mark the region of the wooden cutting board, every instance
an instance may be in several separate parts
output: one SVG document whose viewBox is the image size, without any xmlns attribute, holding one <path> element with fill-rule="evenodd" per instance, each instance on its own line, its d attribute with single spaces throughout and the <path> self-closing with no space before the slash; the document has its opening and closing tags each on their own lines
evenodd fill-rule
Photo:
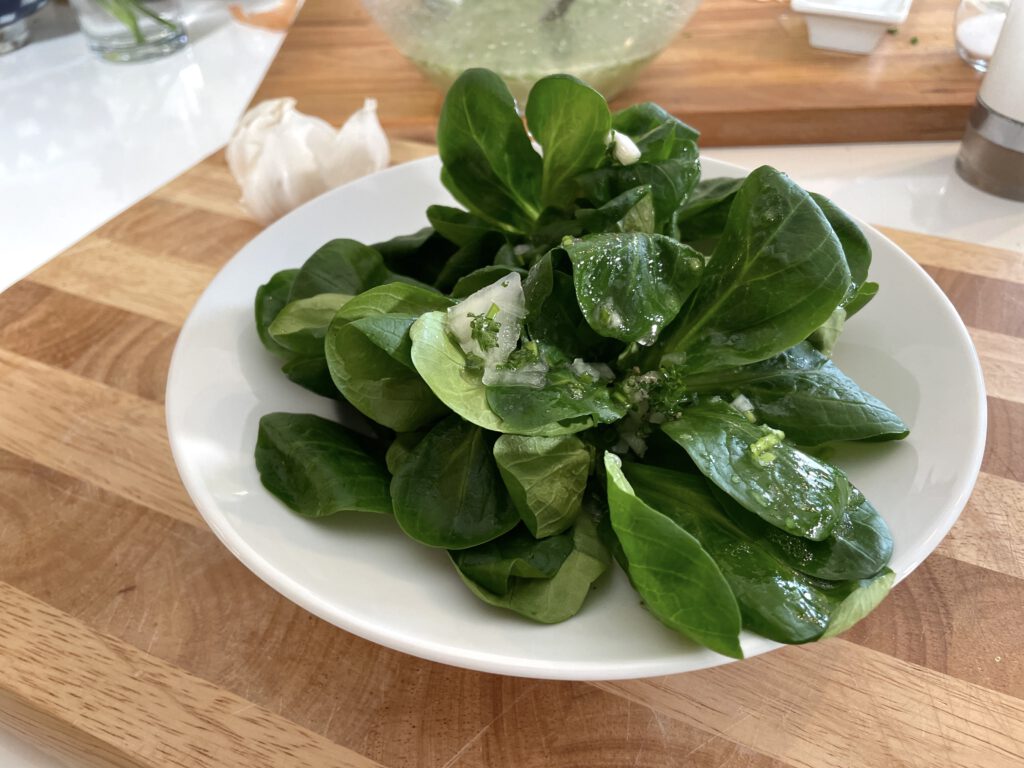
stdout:
<svg viewBox="0 0 1024 768">
<path fill-rule="evenodd" d="M 868 56 L 821 51 L 808 46 L 805 21 L 780 0 L 704 0 L 693 18 L 672 44 L 616 102 L 617 107 L 652 99 L 701 130 L 703 146 L 834 142 L 960 139 L 981 77 L 959 59 L 954 46 L 952 26 L 957 0 L 914 0 L 908 21 Z M 368 96 L 378 98 L 384 127 L 394 136 L 432 142 L 442 94 L 401 56 L 356 0 L 308 0 L 256 98 L 298 96 L 299 108 L 340 124 Z"/>
<path fill-rule="evenodd" d="M 956 304 L 977 345 L 989 389 L 990 433 L 982 473 L 972 501 L 946 540 L 873 614 L 842 637 L 700 672 L 656 679 L 593 684 L 513 679 L 452 668 L 390 651 L 328 625 L 278 595 L 240 564 L 206 527 L 180 484 L 167 443 L 162 400 L 170 356 L 182 320 L 216 271 L 260 229 L 241 213 L 222 155 L 216 155 L 136 205 L 0 296 L 0 722 L 79 766 L 218 768 L 411 768 L 678 768 L 682 766 L 888 768 L 895 766 L 999 768 L 1024 765 L 1024 466 L 1024 255 L 901 232 L 888 232 L 925 267 Z M 423 153 L 423 148 L 399 143 L 396 160 Z"/>
</svg>

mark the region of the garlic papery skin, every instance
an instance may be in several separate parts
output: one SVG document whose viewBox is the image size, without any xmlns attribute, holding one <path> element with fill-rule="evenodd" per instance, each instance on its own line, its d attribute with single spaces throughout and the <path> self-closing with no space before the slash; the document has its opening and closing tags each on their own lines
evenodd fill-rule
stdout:
<svg viewBox="0 0 1024 768">
<path fill-rule="evenodd" d="M 612 150 L 614 159 L 622 165 L 626 166 L 631 165 L 639 161 L 642 153 L 638 147 L 629 136 L 613 129 L 608 136 L 608 143 L 613 145 Z"/>
<path fill-rule="evenodd" d="M 281 98 L 261 102 L 244 115 L 227 147 L 227 161 L 232 174 L 242 190 L 241 204 L 252 217 L 264 224 L 270 223 L 301 204 L 332 188 L 386 167 L 390 159 L 389 144 L 376 115 L 376 100 L 370 99 L 337 130 L 324 120 L 297 111 L 295 98 Z"/>
</svg>

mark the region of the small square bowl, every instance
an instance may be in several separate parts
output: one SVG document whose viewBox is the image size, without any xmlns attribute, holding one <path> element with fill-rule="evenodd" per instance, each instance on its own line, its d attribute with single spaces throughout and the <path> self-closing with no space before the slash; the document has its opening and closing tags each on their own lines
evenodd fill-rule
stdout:
<svg viewBox="0 0 1024 768">
<path fill-rule="evenodd" d="M 791 10 L 805 15 L 808 28 L 810 45 L 816 48 L 859 54 L 869 54 L 875 48 L 888 28 L 904 23 L 908 15 L 913 0 L 791 0 Z"/>
</svg>

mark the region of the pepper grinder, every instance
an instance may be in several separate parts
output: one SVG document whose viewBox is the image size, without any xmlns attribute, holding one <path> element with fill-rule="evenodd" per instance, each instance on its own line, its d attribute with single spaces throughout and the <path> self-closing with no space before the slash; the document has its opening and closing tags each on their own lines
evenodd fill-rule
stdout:
<svg viewBox="0 0 1024 768">
<path fill-rule="evenodd" d="M 970 113 L 968 123 L 956 163 L 956 170 L 962 178 L 979 189 L 1005 198 L 1024 201 L 1024 0 L 1012 0 L 1005 22 L 975 104 Z"/>
</svg>

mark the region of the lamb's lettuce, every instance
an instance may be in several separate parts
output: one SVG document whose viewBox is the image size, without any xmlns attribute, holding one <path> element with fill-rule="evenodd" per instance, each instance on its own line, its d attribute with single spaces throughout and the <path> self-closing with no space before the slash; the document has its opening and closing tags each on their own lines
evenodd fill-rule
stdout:
<svg viewBox="0 0 1024 768">
<path fill-rule="evenodd" d="M 599 93 L 575 78 L 559 74 L 537 82 L 522 113 L 500 77 L 476 68 L 457 79 L 444 101 L 438 131 L 442 182 L 462 207 L 435 204 L 426 211 L 429 227 L 368 246 L 347 238 L 329 241 L 298 268 L 277 273 L 256 292 L 255 321 L 260 340 L 295 383 L 334 399 L 343 425 L 315 416 L 277 413 L 261 419 L 255 459 L 265 487 L 299 514 L 316 517 L 347 511 L 392 512 L 401 530 L 424 545 L 446 550 L 460 581 L 485 603 L 548 624 L 575 616 L 614 555 L 652 615 L 690 640 L 730 657 L 741 658 L 740 628 L 786 643 L 807 642 L 843 631 L 874 608 L 895 582 L 888 565 L 894 542 L 883 518 L 840 468 L 798 447 L 850 440 L 896 440 L 908 429 L 891 409 L 844 374 L 830 359 L 848 321 L 875 296 L 869 242 L 854 221 L 826 198 L 805 191 L 774 169 L 762 167 L 743 179 L 701 179 L 696 131 L 655 104 L 643 103 L 613 113 Z"/>
</svg>

